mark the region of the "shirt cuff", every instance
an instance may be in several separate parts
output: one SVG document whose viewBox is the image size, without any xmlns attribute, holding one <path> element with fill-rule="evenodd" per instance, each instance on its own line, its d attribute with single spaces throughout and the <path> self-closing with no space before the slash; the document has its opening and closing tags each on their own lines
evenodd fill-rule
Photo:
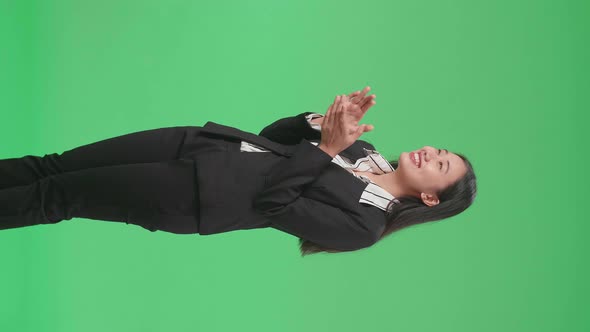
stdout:
<svg viewBox="0 0 590 332">
<path fill-rule="evenodd" d="M 316 113 L 311 113 L 306 116 L 306 120 L 307 120 L 309 125 L 314 129 L 321 132 L 321 125 L 316 123 L 312 123 L 311 120 L 321 117 L 324 115 Z"/>
</svg>

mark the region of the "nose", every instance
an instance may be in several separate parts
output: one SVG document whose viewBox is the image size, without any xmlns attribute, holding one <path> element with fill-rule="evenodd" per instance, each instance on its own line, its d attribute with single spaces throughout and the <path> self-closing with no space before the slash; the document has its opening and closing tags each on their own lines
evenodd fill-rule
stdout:
<svg viewBox="0 0 590 332">
<path fill-rule="evenodd" d="M 424 147 L 424 157 L 425 161 L 429 162 L 431 160 L 436 160 L 440 157 L 439 156 L 437 153 L 437 149 L 432 147 L 426 146 L 428 147 Z"/>
</svg>

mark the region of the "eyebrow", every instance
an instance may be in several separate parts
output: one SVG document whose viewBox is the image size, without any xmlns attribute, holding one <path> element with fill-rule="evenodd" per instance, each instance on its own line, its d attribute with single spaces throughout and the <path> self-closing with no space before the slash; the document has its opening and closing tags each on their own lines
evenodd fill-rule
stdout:
<svg viewBox="0 0 590 332">
<path fill-rule="evenodd" d="M 446 170 L 445 175 L 449 172 L 450 167 L 450 163 L 447 159 L 447 172 Z M 444 149 L 441 149 L 447 153 L 445 154 L 448 154 L 448 150 Z"/>
</svg>

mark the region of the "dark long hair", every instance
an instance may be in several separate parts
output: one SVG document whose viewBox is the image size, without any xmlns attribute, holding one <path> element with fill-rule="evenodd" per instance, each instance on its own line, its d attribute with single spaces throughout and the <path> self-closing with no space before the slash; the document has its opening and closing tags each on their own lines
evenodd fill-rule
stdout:
<svg viewBox="0 0 590 332">
<path fill-rule="evenodd" d="M 454 153 L 463 159 L 467 168 L 466 174 L 461 178 L 446 188 L 436 193 L 439 199 L 439 204 L 430 207 L 424 204 L 420 198 L 412 196 L 404 196 L 396 197 L 400 203 L 396 204 L 392 201 L 388 205 L 386 214 L 387 224 L 385 229 L 378 241 L 390 234 L 401 229 L 409 226 L 427 222 L 441 220 L 458 214 L 467 209 L 473 202 L 477 194 L 476 177 L 471 163 L 465 156 L 459 153 Z M 321 252 L 334 253 L 339 253 L 343 251 L 323 247 L 315 243 L 299 238 L 300 251 L 302 256 Z M 398 160 L 391 160 L 390 163 L 396 170 L 398 166 Z"/>
</svg>

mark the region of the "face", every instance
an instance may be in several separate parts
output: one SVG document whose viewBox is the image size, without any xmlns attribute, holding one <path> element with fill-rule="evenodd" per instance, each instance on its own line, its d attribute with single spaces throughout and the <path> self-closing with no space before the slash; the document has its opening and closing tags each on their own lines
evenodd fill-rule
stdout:
<svg viewBox="0 0 590 332">
<path fill-rule="evenodd" d="M 404 152 L 400 155 L 396 171 L 401 179 L 406 190 L 416 196 L 421 197 L 425 204 L 430 205 L 438 204 L 438 199 L 435 193 L 438 190 L 444 189 L 464 176 L 467 170 L 465 163 L 459 156 L 445 149 L 441 149 L 429 146 L 424 146 L 423 148 L 410 152 Z M 415 153 L 419 153 L 420 165 L 416 166 Z"/>
</svg>

